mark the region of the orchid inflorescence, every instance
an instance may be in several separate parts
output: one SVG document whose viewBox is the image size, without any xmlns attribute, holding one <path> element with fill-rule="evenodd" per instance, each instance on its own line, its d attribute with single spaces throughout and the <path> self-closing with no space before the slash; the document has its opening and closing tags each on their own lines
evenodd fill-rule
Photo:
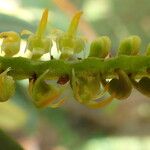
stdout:
<svg viewBox="0 0 150 150">
<path fill-rule="evenodd" d="M 150 70 L 150 44 L 148 46 L 145 54 L 139 55 L 141 40 L 139 36 L 134 35 L 126 38 L 121 41 L 115 58 L 110 56 L 111 44 L 111 39 L 107 36 L 102 36 L 97 38 L 91 42 L 88 56 L 84 58 L 78 58 L 79 55 L 86 50 L 87 40 L 83 37 L 77 35 L 77 29 L 82 12 L 77 12 L 74 16 L 70 24 L 69 29 L 65 32 L 57 29 L 48 35 L 45 34 L 48 20 L 48 10 L 45 9 L 38 27 L 35 33 L 24 29 L 21 34 L 11 31 L 0 33 L 0 38 L 2 38 L 1 52 L 3 52 L 5 56 L 0 56 L 0 68 L 1 72 L 0 77 L 0 101 L 2 102 L 6 101 L 13 96 L 15 89 L 15 80 L 29 79 L 29 93 L 35 105 L 40 108 L 48 106 L 55 108 L 61 106 L 64 102 L 66 98 L 60 97 L 69 84 L 76 100 L 80 103 L 91 108 L 100 108 L 105 106 L 115 99 L 121 100 L 129 97 L 132 91 L 132 86 L 143 94 L 150 97 L 150 76 L 149 78 Z M 26 50 L 30 51 L 31 55 L 31 58 L 17 57 L 13 56 L 20 52 L 21 38 L 24 35 L 29 35 L 27 41 Z M 56 44 L 57 50 L 56 52 L 60 53 L 59 59 L 54 57 L 51 51 L 54 43 Z M 50 56 L 48 61 L 43 61 L 39 59 L 45 54 L 49 54 Z"/>
</svg>

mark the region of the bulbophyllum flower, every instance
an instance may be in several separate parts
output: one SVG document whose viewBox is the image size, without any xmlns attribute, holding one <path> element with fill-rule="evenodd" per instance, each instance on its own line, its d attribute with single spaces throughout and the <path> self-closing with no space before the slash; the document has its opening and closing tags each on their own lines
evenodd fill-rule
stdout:
<svg viewBox="0 0 150 150">
<path fill-rule="evenodd" d="M 54 107 L 52 108 L 58 107 L 64 103 L 64 99 L 62 99 L 56 103 L 52 103 L 59 98 L 62 92 L 62 90 L 58 87 L 51 84 L 49 84 L 45 81 L 45 77 L 46 77 L 49 71 L 50 70 L 46 70 L 45 72 L 36 79 L 30 79 L 29 82 L 29 93 L 32 99 L 34 104 L 38 107 L 40 108 L 49 106 L 50 107 Z"/>
<path fill-rule="evenodd" d="M 120 100 L 128 98 L 130 96 L 132 89 L 132 85 L 128 76 L 123 70 L 119 69 L 115 69 L 115 71 L 114 71 L 117 76 L 113 78 L 109 81 L 105 81 L 107 80 L 105 79 L 101 76 L 100 78 L 101 82 L 104 87 L 106 91 L 108 91 L 112 98 L 115 98 Z"/>
<path fill-rule="evenodd" d="M 94 57 L 103 58 L 107 57 L 108 53 L 109 54 L 111 47 L 111 42 L 110 38 L 106 36 L 101 36 L 103 37 L 99 37 L 93 41 L 92 42 L 90 46 L 90 52 L 89 57 Z"/>
<path fill-rule="evenodd" d="M 15 82 L 11 76 L 7 75 L 7 73 L 12 69 L 10 68 L 7 69 L 3 72 L 0 74 L 0 102 L 4 102 L 8 100 L 14 95 L 15 91 Z"/>
<path fill-rule="evenodd" d="M 48 11 L 46 8 L 43 13 L 42 17 L 36 32 L 35 34 L 30 31 L 26 30 L 23 30 L 21 34 L 24 35 L 26 35 L 24 34 L 30 35 L 27 42 L 27 47 L 26 47 L 31 53 L 32 51 L 32 59 L 38 59 L 44 54 L 49 52 L 49 54 L 52 46 L 52 40 L 49 38 L 45 36 L 45 32 L 47 24 L 48 18 Z"/>
<path fill-rule="evenodd" d="M 0 38 L 1 38 L 3 39 L 1 47 L 1 52 L 2 50 L 5 54 L 5 56 L 12 56 L 18 53 L 20 49 L 20 45 L 21 39 L 19 34 L 13 31 L 10 31 L 6 32 L 1 32 L 0 34 Z"/>
<path fill-rule="evenodd" d="M 150 78 L 145 76 L 146 77 L 142 77 L 139 81 L 136 81 L 135 77 L 134 79 L 134 75 L 131 75 L 130 78 L 131 82 L 133 85 L 135 89 L 136 89 L 144 95 L 148 97 L 150 97 Z"/>
<path fill-rule="evenodd" d="M 70 58 L 75 54 L 79 53 L 85 49 L 85 45 L 86 41 L 85 39 L 81 37 L 76 35 L 77 33 L 77 29 L 81 15 L 82 15 L 82 12 L 80 11 L 76 13 L 73 18 L 70 24 L 69 29 L 65 32 L 59 32 L 59 34 L 57 33 L 56 41 L 57 49 L 61 52 L 60 59 L 68 59 Z"/>
<path fill-rule="evenodd" d="M 105 92 L 106 92 L 105 90 L 101 91 L 101 85 L 100 81 L 99 74 L 93 73 L 78 73 L 78 74 L 73 70 L 72 70 L 71 87 L 72 87 L 74 96 L 76 100 L 82 104 L 83 104 L 91 108 L 99 108 L 103 107 L 108 104 L 113 100 L 113 97 L 107 98 L 105 100 L 97 101 L 96 100 L 102 97 Z"/>
<path fill-rule="evenodd" d="M 123 39 L 120 43 L 118 50 L 118 55 L 137 55 L 139 53 L 141 42 L 141 38 L 138 36 L 134 35 Z"/>
</svg>

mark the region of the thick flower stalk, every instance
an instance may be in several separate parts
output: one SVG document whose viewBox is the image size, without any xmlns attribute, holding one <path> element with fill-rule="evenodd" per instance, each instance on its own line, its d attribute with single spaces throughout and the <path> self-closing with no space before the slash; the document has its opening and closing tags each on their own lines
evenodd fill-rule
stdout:
<svg viewBox="0 0 150 150">
<path fill-rule="evenodd" d="M 128 98 L 134 88 L 146 96 L 150 97 L 150 45 L 147 46 L 147 49 L 144 54 L 140 54 L 140 50 L 141 40 L 139 36 L 135 35 L 125 38 L 121 41 L 115 56 L 111 58 L 111 39 L 107 36 L 101 36 L 94 40 L 90 44 L 90 49 L 88 50 L 86 45 L 88 44 L 85 39 L 77 34 L 77 29 L 82 12 L 77 12 L 71 21 L 69 28 L 66 32 L 57 29 L 58 32 L 49 33 L 45 34 L 48 18 L 48 10 L 46 9 L 43 14 L 36 32 L 34 33 L 24 29 L 21 34 L 28 34 L 30 35 L 27 41 L 26 49 L 30 51 L 33 57 L 29 58 L 25 58 L 24 56 L 18 57 L 13 56 L 18 53 L 20 49 L 20 44 L 21 38 L 18 33 L 11 31 L 0 33 L 0 36 L 3 40 L 1 47 L 1 51 L 6 55 L 0 57 L 0 91 L 0 101 L 2 102 L 6 101 L 13 96 L 15 88 L 15 80 L 29 79 L 29 93 L 35 106 L 41 108 L 49 106 L 53 108 L 61 106 L 67 98 L 62 97 L 63 90 L 69 86 L 71 87 L 74 98 L 81 104 L 91 108 L 100 108 L 105 106 L 112 102 L 115 99 L 122 100 Z M 52 46 L 52 41 L 56 43 L 57 48 L 56 52 L 60 52 L 60 57 L 56 59 L 51 52 Z M 81 56 L 79 59 L 77 54 L 86 50 L 90 52 L 86 58 Z M 47 53 L 51 54 L 48 61 L 41 61 L 40 58 Z"/>
</svg>

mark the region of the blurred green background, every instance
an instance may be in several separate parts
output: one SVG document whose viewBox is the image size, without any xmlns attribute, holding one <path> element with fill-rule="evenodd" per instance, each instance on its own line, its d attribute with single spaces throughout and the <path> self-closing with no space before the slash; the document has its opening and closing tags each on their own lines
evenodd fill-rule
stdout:
<svg viewBox="0 0 150 150">
<path fill-rule="evenodd" d="M 21 144 L 25 150 L 128 150 L 150 150 L 150 100 L 139 93 L 135 90 L 133 90 L 132 94 L 127 100 L 121 101 L 114 100 L 112 104 L 102 109 L 96 110 L 92 110 L 80 105 L 79 103 L 74 100 L 70 89 L 65 93 L 67 96 L 67 100 L 63 107 L 56 109 L 46 108 L 48 109 L 36 109 L 33 105 L 27 93 L 28 85 L 28 80 L 17 81 L 17 87 L 15 96 L 7 102 L 0 104 L 0 128 L 2 129 Z M 94 0 L 16 0 L 0 0 L 0 32 L 12 30 L 19 32 L 24 29 L 35 30 L 44 8 L 48 8 L 50 13 L 49 18 L 49 23 L 47 31 L 49 34 L 52 29 L 58 28 L 65 31 L 69 24 L 70 19 L 77 10 L 83 10 L 84 14 L 80 23 L 79 30 L 80 34 L 87 37 L 89 44 L 96 36 L 107 35 L 112 39 L 112 54 L 115 55 L 119 42 L 123 38 L 130 35 L 139 35 L 142 39 L 141 53 L 145 51 L 147 45 L 150 41 L 150 0 Z"/>
</svg>

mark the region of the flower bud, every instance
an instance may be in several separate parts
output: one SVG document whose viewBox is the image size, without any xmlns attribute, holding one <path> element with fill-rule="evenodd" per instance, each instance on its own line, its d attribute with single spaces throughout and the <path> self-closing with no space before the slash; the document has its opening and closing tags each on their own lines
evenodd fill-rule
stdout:
<svg viewBox="0 0 150 150">
<path fill-rule="evenodd" d="M 124 39 L 120 42 L 120 45 L 118 51 L 118 55 L 137 55 L 140 49 L 141 42 L 141 38 L 140 37 L 135 35 L 136 36 L 131 36 Z"/>
<path fill-rule="evenodd" d="M 103 36 L 98 38 L 92 42 L 90 48 L 90 52 L 89 57 L 92 57 L 105 58 L 108 54 L 111 48 L 111 42 L 110 38 L 106 36 Z"/>
<path fill-rule="evenodd" d="M 46 9 L 43 14 L 37 30 L 35 34 L 34 34 L 31 32 L 27 30 L 24 30 L 22 31 L 22 35 L 26 34 L 30 35 L 27 42 L 27 49 L 31 51 L 32 53 L 32 59 L 38 59 L 44 54 L 50 52 L 52 45 L 52 40 L 44 35 L 45 33 L 48 17 L 48 10 Z"/>
<path fill-rule="evenodd" d="M 21 39 L 18 33 L 11 31 L 7 32 L 4 32 L 0 33 L 0 38 L 3 38 L 3 43 L 2 41 L 1 49 L 5 54 L 7 56 L 12 56 L 18 53 L 20 49 L 20 43 Z"/>
<path fill-rule="evenodd" d="M 47 75 L 49 71 L 50 70 L 46 70 L 44 73 L 35 80 L 34 79 L 30 80 L 29 85 L 29 92 L 35 105 L 40 108 L 48 106 L 53 107 L 57 107 L 61 105 L 64 101 L 65 100 L 61 100 L 57 103 L 53 104 L 52 105 L 53 101 L 57 100 L 60 96 L 61 94 L 61 90 L 57 87 L 53 85 L 46 83 L 45 78 Z"/>
<path fill-rule="evenodd" d="M 9 67 L 8 69 L 1 73 L 0 76 L 0 102 L 4 102 L 6 101 L 14 95 L 15 89 L 15 82 L 11 76 L 7 75 L 7 72 L 11 70 L 10 69 Z"/>
</svg>

